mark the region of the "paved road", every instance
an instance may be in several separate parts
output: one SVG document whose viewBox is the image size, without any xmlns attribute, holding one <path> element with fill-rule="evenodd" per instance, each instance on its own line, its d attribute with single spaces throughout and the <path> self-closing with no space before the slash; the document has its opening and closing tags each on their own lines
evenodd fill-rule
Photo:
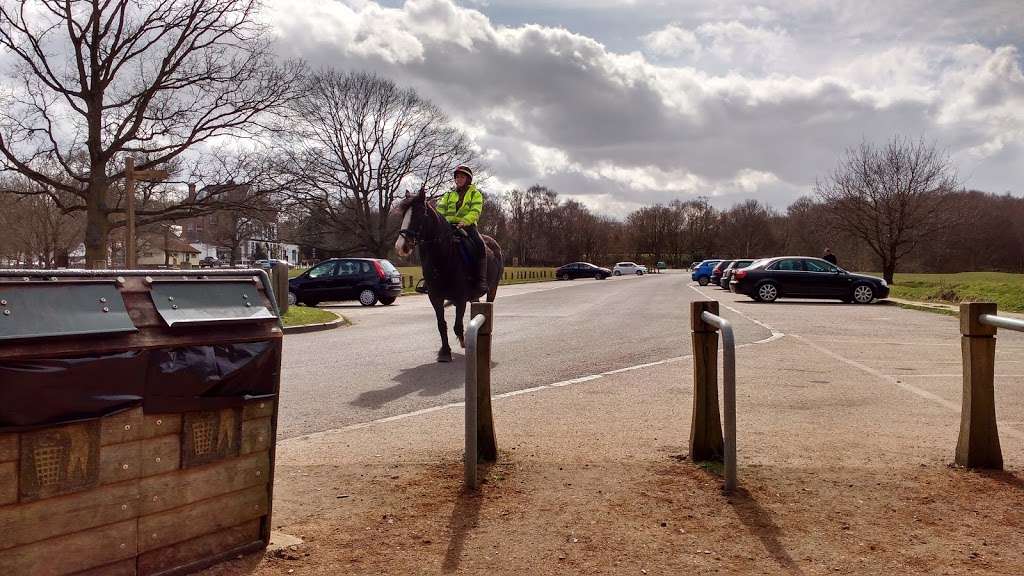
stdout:
<svg viewBox="0 0 1024 576">
<path fill-rule="evenodd" d="M 689 354 L 689 302 L 702 296 L 691 287 L 688 273 L 610 279 L 606 281 L 584 280 L 503 287 L 498 294 L 493 349 L 492 387 L 495 394 L 534 387 Z M 455 361 L 444 365 L 434 362 L 439 343 L 433 312 L 424 296 L 401 297 L 394 306 L 365 308 L 357 304 L 328 307 L 351 319 L 353 326 L 320 333 L 290 335 L 285 338 L 279 435 L 283 439 L 461 401 L 465 359 L 457 345 Z M 738 345 L 771 337 L 771 331 L 725 309 L 722 315 L 734 322 Z"/>
</svg>

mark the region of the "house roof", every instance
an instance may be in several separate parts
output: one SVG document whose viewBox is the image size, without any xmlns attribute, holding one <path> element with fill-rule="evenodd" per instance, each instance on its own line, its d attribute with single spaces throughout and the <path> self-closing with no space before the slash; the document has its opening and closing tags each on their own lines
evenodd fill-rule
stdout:
<svg viewBox="0 0 1024 576">
<path fill-rule="evenodd" d="M 181 253 L 185 253 L 200 254 L 201 252 L 186 242 L 172 235 L 166 236 L 159 234 L 149 234 L 143 235 L 142 240 L 151 246 L 160 250 Z"/>
</svg>

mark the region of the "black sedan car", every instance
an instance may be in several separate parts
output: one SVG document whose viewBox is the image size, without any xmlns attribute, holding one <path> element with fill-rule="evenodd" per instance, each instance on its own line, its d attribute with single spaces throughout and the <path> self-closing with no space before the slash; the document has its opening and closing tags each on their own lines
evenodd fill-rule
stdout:
<svg viewBox="0 0 1024 576">
<path fill-rule="evenodd" d="M 289 280 L 289 304 L 301 303 L 308 306 L 314 306 L 324 301 L 358 300 L 363 306 L 371 306 L 379 302 L 385 305 L 391 305 L 402 292 L 402 275 L 388 260 L 367 258 L 341 258 L 327 260 L 319 263 L 300 275 Z"/>
<path fill-rule="evenodd" d="M 874 300 L 889 297 L 889 288 L 885 280 L 876 277 L 851 273 L 819 258 L 803 257 L 777 257 L 758 261 L 749 267 L 734 271 L 730 285 L 733 291 L 763 302 L 771 302 L 781 297 L 833 299 L 867 305 Z"/>
<path fill-rule="evenodd" d="M 575 262 L 558 267 L 555 272 L 555 277 L 559 280 L 568 280 L 580 278 L 594 278 L 600 280 L 607 279 L 612 273 L 610 269 L 601 267 L 585 262 Z"/>
</svg>

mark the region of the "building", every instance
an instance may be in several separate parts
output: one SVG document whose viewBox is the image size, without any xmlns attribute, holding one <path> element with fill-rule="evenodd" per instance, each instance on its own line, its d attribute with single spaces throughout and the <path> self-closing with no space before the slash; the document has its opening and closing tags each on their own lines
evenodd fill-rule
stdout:
<svg viewBox="0 0 1024 576">
<path fill-rule="evenodd" d="M 201 252 L 194 248 L 188 243 L 169 232 L 165 234 L 146 234 L 140 235 L 137 241 L 138 248 L 137 264 L 142 268 L 162 266 L 183 267 L 198 266 Z"/>
</svg>

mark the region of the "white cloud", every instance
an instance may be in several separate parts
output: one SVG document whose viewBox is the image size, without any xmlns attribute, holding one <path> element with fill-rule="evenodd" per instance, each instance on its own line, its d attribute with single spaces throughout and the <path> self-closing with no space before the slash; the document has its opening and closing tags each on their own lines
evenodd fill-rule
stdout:
<svg viewBox="0 0 1024 576">
<path fill-rule="evenodd" d="M 815 178 L 832 167 L 844 149 L 863 140 L 884 142 L 896 133 L 933 139 L 970 165 L 964 172 L 982 175 L 978 181 L 1000 191 L 1018 186 L 1024 175 L 1020 152 L 1024 145 L 1024 86 L 1019 49 L 1011 45 L 987 47 L 964 41 L 913 40 L 876 42 L 844 36 L 846 29 L 879 30 L 882 20 L 852 21 L 850 13 L 837 14 L 829 3 L 803 6 L 800 0 L 775 2 L 744 14 L 735 7 L 708 14 L 706 21 L 673 24 L 642 35 L 647 54 L 666 59 L 652 61 L 642 52 L 613 50 L 595 37 L 573 31 L 571 21 L 560 27 L 531 24 L 499 26 L 477 9 L 460 7 L 447 0 L 410 0 L 400 8 L 386 8 L 369 1 L 270 0 L 269 22 L 277 28 L 283 53 L 303 56 L 316 65 L 373 70 L 417 90 L 440 105 L 473 140 L 490 168 L 490 186 L 525 187 L 539 181 L 565 194 L 614 210 L 700 194 L 726 199 L 754 197 L 782 206 L 809 189 Z M 686 65 L 671 64 L 677 54 L 686 54 Z M 636 14 L 644 14 L 650 5 L 637 1 Z"/>
</svg>

